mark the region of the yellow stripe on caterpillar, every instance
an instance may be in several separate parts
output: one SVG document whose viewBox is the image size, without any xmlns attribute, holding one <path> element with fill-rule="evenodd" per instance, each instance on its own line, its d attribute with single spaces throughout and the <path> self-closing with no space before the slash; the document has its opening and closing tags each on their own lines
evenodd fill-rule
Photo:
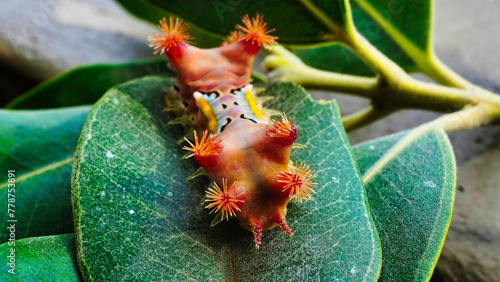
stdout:
<svg viewBox="0 0 500 282">
<path fill-rule="evenodd" d="M 263 120 L 262 114 L 260 110 L 257 106 L 254 98 L 252 93 L 250 89 L 247 89 L 245 92 L 245 99 L 248 103 L 250 109 L 254 115 L 256 117 L 260 120 Z"/>
<path fill-rule="evenodd" d="M 198 95 L 195 95 L 196 101 L 196 104 L 203 114 L 207 119 L 208 124 L 208 128 L 212 133 L 216 133 L 217 131 L 218 123 L 214 112 L 208 101 L 207 101 L 201 97 L 196 97 Z"/>
</svg>

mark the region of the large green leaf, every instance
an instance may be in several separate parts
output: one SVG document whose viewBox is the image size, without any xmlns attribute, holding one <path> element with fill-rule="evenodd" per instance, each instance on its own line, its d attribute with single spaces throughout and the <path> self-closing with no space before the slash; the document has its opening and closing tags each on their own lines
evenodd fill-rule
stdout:
<svg viewBox="0 0 500 282">
<path fill-rule="evenodd" d="M 416 130 L 409 133 L 402 133 L 363 143 L 354 147 L 359 166 L 364 178 L 370 206 L 379 234 L 382 246 L 383 262 L 380 280 L 385 281 L 424 281 L 430 279 L 444 242 L 451 218 L 454 199 L 455 179 L 455 163 L 452 149 L 445 133 L 440 130 L 424 131 Z"/>
<path fill-rule="evenodd" d="M 303 62 L 309 66 L 322 70 L 348 74 L 368 76 L 374 76 L 375 74 L 368 65 L 367 65 L 358 57 L 347 48 L 339 44 L 330 44 L 332 45 L 304 48 L 292 48 L 292 52 L 300 58 Z"/>
<path fill-rule="evenodd" d="M 173 81 L 166 78 L 151 77 L 133 81 L 111 89 L 92 109 L 80 139 L 74 169 L 72 189 L 78 257 L 80 268 L 85 279 L 108 280 L 188 280 L 250 280 L 374 280 L 378 277 L 381 261 L 380 245 L 369 213 L 362 183 L 347 139 L 341 124 L 336 102 L 313 102 L 301 88 L 288 84 L 274 84 L 268 87 L 265 94 L 278 97 L 266 105 L 286 112 L 291 115 L 299 131 L 299 142 L 308 146 L 294 151 L 293 158 L 307 161 L 317 170 L 320 187 L 315 201 L 302 205 L 291 203 L 287 216 L 295 235 L 291 238 L 276 228 L 265 233 L 260 250 L 255 249 L 251 232 L 241 229 L 235 221 L 223 222 L 214 227 L 209 227 L 213 217 L 200 204 L 208 181 L 204 177 L 189 181 L 185 179 L 197 169 L 192 160 L 182 160 L 183 151 L 177 141 L 184 133 L 182 129 L 166 124 L 172 117 L 164 111 L 162 87 L 172 86 Z"/>
<path fill-rule="evenodd" d="M 432 0 L 406 0 L 394 1 L 368 0 L 352 0 L 353 14 L 355 18 L 355 24 L 358 30 L 376 40 L 380 36 L 382 41 L 389 41 L 382 32 L 384 32 L 399 46 L 411 55 L 414 52 L 429 53 L 432 47 L 430 42 L 431 32 Z"/>
<path fill-rule="evenodd" d="M 409 1 L 411 0 L 396 1 L 363 0 L 351 0 L 353 20 L 358 31 L 383 53 L 407 71 L 425 70 L 432 57 L 431 34 L 431 23 L 432 5 L 430 0 Z M 373 71 L 349 50 L 339 44 L 333 44 L 328 46 L 294 49 L 294 53 L 302 59 L 306 64 L 319 69 L 357 75 L 374 75 Z"/>
<path fill-rule="evenodd" d="M 156 24 L 161 17 L 178 16 L 193 24 L 191 33 L 196 37 L 201 32 L 203 36 L 208 34 L 219 41 L 207 40 L 206 37 L 196 38 L 197 45 L 204 47 L 212 47 L 220 44 L 222 38 L 228 35 L 234 28 L 236 24 L 241 24 L 241 17 L 246 14 L 252 16 L 258 13 L 263 15 L 269 27 L 277 29 L 273 34 L 278 36 L 281 43 L 310 44 L 325 42 L 326 38 L 334 37 L 331 31 L 325 27 L 318 15 L 304 10 L 304 6 L 311 5 L 318 7 L 320 13 L 324 14 L 336 28 L 344 29 L 349 25 L 350 17 L 349 7 L 344 0 L 333 0 L 329 1 L 311 0 L 294 1 L 284 0 L 257 0 L 253 1 L 231 0 L 200 1 L 188 0 L 143 0 L 139 1 L 123 0 L 116 0 L 134 15 Z"/>
<path fill-rule="evenodd" d="M 35 236 L 60 234 L 73 232 L 73 221 L 71 216 L 70 181 L 75 149 L 82 128 L 91 107 L 83 106 L 72 108 L 53 110 L 21 111 L 14 111 L 0 110 L 0 170 L 4 172 L 0 174 L 0 198 L 5 199 L 0 202 L 0 210 L 5 211 L 0 213 L 0 243 L 6 242 L 9 236 L 7 219 L 18 220 L 16 232 L 16 239 Z M 10 191 L 15 198 L 15 203 L 10 208 L 14 210 L 15 218 L 8 218 L 7 209 L 7 195 L 10 189 L 7 170 L 14 170 L 15 191 Z"/>
<path fill-rule="evenodd" d="M 110 88 L 115 85 L 132 79 L 148 75 L 172 75 L 173 73 L 166 65 L 167 61 L 165 57 L 156 59 L 149 59 L 134 61 L 122 64 L 100 64 L 84 66 L 73 69 L 48 80 L 14 100 L 6 108 L 27 109 L 52 108 L 93 104 Z"/>
<path fill-rule="evenodd" d="M 0 276 L 2 281 L 80 281 L 76 260 L 74 238 L 72 233 L 63 235 L 40 237 L 22 239 L 0 245 Z M 9 256 L 14 257 L 13 262 Z M 15 265 L 9 265 L 12 261 Z M 13 271 L 11 266 L 16 267 Z M 14 274 L 7 271 L 12 270 Z M 12 248 L 16 251 L 11 252 Z"/>
</svg>

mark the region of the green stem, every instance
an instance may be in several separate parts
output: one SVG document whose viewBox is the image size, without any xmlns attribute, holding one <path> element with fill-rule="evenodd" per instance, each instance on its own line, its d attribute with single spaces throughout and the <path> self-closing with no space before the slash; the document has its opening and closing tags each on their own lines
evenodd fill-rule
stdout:
<svg viewBox="0 0 500 282">
<path fill-rule="evenodd" d="M 369 108 L 344 117 L 342 117 L 342 122 L 345 129 L 348 132 L 355 130 L 387 116 L 394 112 L 390 111 L 383 110 L 378 107 L 372 105 Z"/>
<path fill-rule="evenodd" d="M 351 75 L 337 73 L 319 70 L 306 65 L 297 57 L 292 53 L 281 46 L 277 45 L 272 47 L 268 51 L 275 55 L 266 56 L 261 66 L 267 71 L 273 71 L 270 76 L 277 76 L 283 80 L 292 81 L 306 87 L 313 87 L 319 89 L 325 89 L 330 90 L 332 87 L 332 82 L 335 82 L 335 89 L 338 91 L 345 91 L 351 93 L 360 95 L 368 98 L 375 95 L 378 83 L 378 78 L 374 78 Z"/>
<path fill-rule="evenodd" d="M 341 26 L 340 28 L 336 23 L 332 21 L 330 17 L 327 15 L 320 9 L 314 5 L 311 1 L 307 0 L 299 0 L 300 3 L 326 27 L 331 31 L 334 33 L 339 30 L 341 30 Z"/>
<path fill-rule="evenodd" d="M 379 78 L 390 84 L 395 83 L 407 77 L 408 76 L 404 70 L 398 65 L 388 58 L 360 34 L 356 31 L 354 31 L 352 36 L 348 38 L 344 42 L 347 48 L 348 48 L 359 57 L 374 71 L 381 77 Z"/>
<path fill-rule="evenodd" d="M 433 79 L 437 82 L 444 85 L 455 87 L 463 89 L 470 89 L 476 86 L 460 76 L 447 66 L 432 52 L 429 58 L 425 59 L 422 63 L 418 64 L 421 70 L 427 75 Z"/>
<path fill-rule="evenodd" d="M 459 110 L 469 105 L 477 104 L 479 100 L 476 96 L 472 95 L 472 91 L 437 85 L 435 84 L 419 81 L 410 77 L 408 77 L 390 85 L 385 93 L 381 93 L 377 100 L 387 106 L 394 105 L 404 108 L 417 108 L 441 112 L 449 112 Z"/>
<path fill-rule="evenodd" d="M 482 126 L 490 123 L 493 121 L 491 116 L 481 103 L 475 106 L 467 107 L 460 111 L 445 115 L 429 123 L 431 127 L 439 127 L 448 132 L 454 132 L 464 130 L 468 130 L 481 127 Z"/>
</svg>

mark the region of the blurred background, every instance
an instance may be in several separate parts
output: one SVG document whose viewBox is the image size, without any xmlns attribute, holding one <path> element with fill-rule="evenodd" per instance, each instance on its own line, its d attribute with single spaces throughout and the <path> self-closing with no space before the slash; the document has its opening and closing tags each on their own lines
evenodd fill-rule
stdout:
<svg viewBox="0 0 500 282">
<path fill-rule="evenodd" d="M 156 31 L 156 27 L 136 19 L 111 0 L 20 0 L 16 1 L 3 1 L 0 6 L 0 105 L 4 105 L 42 81 L 77 66 L 103 62 L 121 62 L 153 56 L 146 42 L 148 34 Z M 450 134 L 458 166 L 456 198 L 452 221 L 442 253 L 432 281 L 500 281 L 500 126 L 488 126 L 475 130 Z M 500 0 L 471 1 L 461 0 L 435 0 L 433 39 L 436 53 L 445 64 L 470 81 L 485 88 L 500 94 L 500 56 L 498 50 L 500 43 Z M 348 133 L 352 145 L 413 127 L 436 118 L 441 114 L 417 110 L 401 111 L 367 127 Z M 338 94 L 311 91 L 316 99 L 337 99 L 343 114 L 348 114 L 366 107 L 369 103 L 365 99 Z M 414 74 L 419 79 L 428 80 L 424 75 Z"/>
</svg>

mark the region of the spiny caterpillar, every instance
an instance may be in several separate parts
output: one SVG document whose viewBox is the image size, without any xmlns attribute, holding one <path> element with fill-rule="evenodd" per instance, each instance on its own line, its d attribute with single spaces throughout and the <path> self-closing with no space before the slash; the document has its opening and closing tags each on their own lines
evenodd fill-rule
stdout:
<svg viewBox="0 0 500 282">
<path fill-rule="evenodd" d="M 193 143 L 187 139 L 189 146 L 184 147 L 199 165 L 203 167 L 214 183 L 206 192 L 205 200 L 207 207 L 222 214 L 222 218 L 236 217 L 243 228 L 253 232 L 256 248 L 261 245 L 261 233 L 278 225 L 286 233 L 292 237 L 292 232 L 285 219 L 287 205 L 292 197 L 301 202 L 312 198 L 313 188 L 318 185 L 310 180 L 315 176 L 308 166 L 303 163 L 293 165 L 290 160 L 292 146 L 297 137 L 297 129 L 283 113 L 281 121 L 266 120 L 261 111 L 261 106 L 256 104 L 250 77 L 251 69 L 255 58 L 261 47 L 276 43 L 277 38 L 268 34 L 275 29 L 268 30 L 262 16 L 257 14 L 255 18 L 243 17 L 243 25 L 236 25 L 236 30 L 219 47 L 211 49 L 201 49 L 190 45 L 192 39 L 187 32 L 190 26 L 174 18 L 160 20 L 160 28 L 164 34 L 153 34 L 149 36 L 150 47 L 154 47 L 156 53 L 165 53 L 169 60 L 169 67 L 177 72 L 178 76 L 173 91 L 178 93 L 179 101 L 175 106 L 184 110 L 198 132 L 203 132 L 200 138 L 195 131 Z"/>
</svg>

